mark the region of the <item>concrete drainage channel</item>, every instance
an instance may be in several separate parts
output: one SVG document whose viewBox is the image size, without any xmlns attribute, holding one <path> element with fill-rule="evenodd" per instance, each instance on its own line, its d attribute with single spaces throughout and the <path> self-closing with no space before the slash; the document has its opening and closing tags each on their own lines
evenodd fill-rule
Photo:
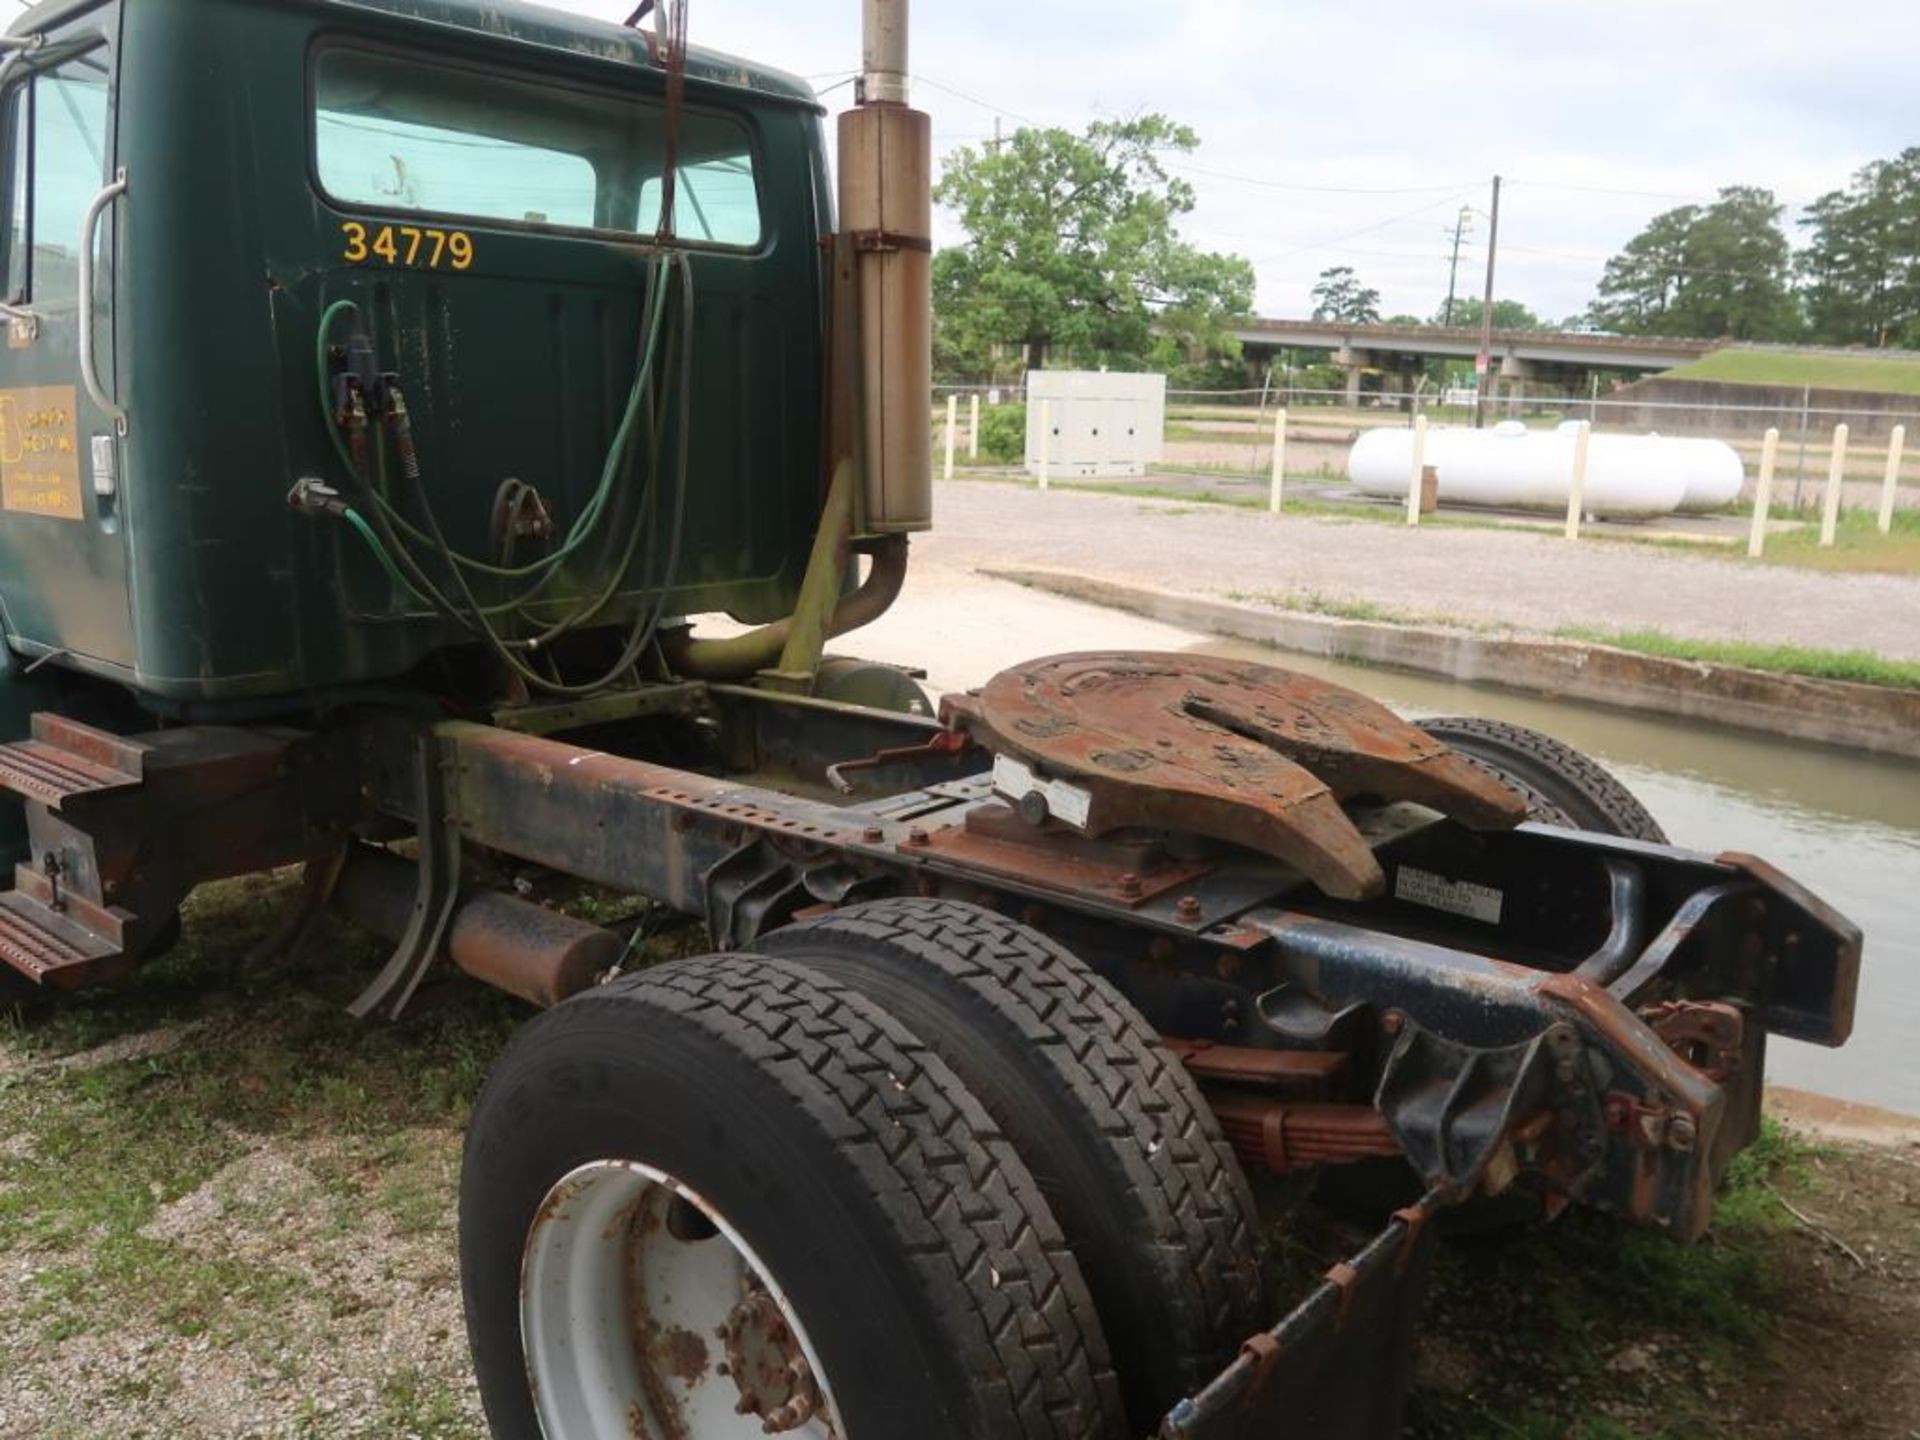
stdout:
<svg viewBox="0 0 1920 1440">
<path fill-rule="evenodd" d="M 1298 652 L 1658 715 L 1910 759 L 1920 759 L 1920 692 L 1757 671 L 1734 666 L 1649 656 L 1592 643 L 1483 634 L 1442 628 L 1340 619 L 1269 610 L 1058 571 L 986 568 L 980 573 L 1073 600 L 1119 609 L 1169 625 Z"/>
</svg>

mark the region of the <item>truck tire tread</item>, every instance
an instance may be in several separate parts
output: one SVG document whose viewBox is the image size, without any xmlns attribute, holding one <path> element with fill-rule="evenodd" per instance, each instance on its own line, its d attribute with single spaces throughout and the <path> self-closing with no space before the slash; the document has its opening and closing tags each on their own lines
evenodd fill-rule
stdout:
<svg viewBox="0 0 1920 1440">
<path fill-rule="evenodd" d="M 1136 1423 L 1157 1423 L 1167 1403 L 1204 1385 L 1265 1320 L 1261 1231 L 1248 1181 L 1196 1084 L 1131 1004 L 1081 960 L 1037 931 L 979 906 L 941 899 L 901 898 L 854 905 L 774 932 L 758 943 L 771 953 L 791 954 L 861 987 L 870 964 L 837 962 L 834 952 L 851 947 L 922 990 L 944 992 L 950 1019 L 940 1027 L 957 1038 L 943 1053 L 983 1100 L 1015 1069 L 1025 1072 L 1029 1090 L 1051 1091 L 1078 1113 L 1041 1134 L 1009 1104 L 994 1117 L 1042 1180 L 1094 1291 Z M 1033 1150 L 1065 1144 L 1103 1181 L 1096 1194 L 1075 1196 L 1045 1173 L 1053 1157 Z M 1084 1244 L 1091 1226 L 1081 1207 L 1099 1204 L 1118 1214 L 1126 1256 L 1091 1254 Z M 936 1046 L 942 1037 L 915 1017 L 909 1021 Z M 1122 1265 L 1148 1274 L 1114 1274 Z M 867 991 L 886 1005 L 884 990 Z"/>
</svg>

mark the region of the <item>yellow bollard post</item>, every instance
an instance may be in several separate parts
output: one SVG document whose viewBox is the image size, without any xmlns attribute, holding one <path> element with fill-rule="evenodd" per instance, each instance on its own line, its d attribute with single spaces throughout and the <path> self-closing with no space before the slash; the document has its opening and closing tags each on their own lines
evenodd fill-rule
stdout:
<svg viewBox="0 0 1920 1440">
<path fill-rule="evenodd" d="M 1584 491 L 1588 467 L 1591 433 L 1591 421 L 1583 420 L 1578 423 L 1575 435 L 1569 499 L 1565 522 L 1564 537 L 1570 541 L 1577 541 L 1584 512 Z"/>
<path fill-rule="evenodd" d="M 1890 433 L 1888 459 L 1884 477 L 1878 520 L 1878 532 L 1884 535 L 1891 532 L 1897 489 L 1902 463 L 1906 429 L 1905 425 L 1896 425 Z"/>
<path fill-rule="evenodd" d="M 1821 548 L 1830 548 L 1835 544 L 1847 450 L 1849 431 L 1848 425 L 1842 421 L 1834 428 L 1828 477 L 1823 509 L 1820 543 Z"/>
<path fill-rule="evenodd" d="M 1420 522 L 1425 445 L 1429 418 L 1424 413 L 1416 416 L 1413 425 L 1413 448 L 1409 479 L 1406 524 L 1417 527 Z"/>
<path fill-rule="evenodd" d="M 1755 493 L 1752 521 L 1747 552 L 1749 558 L 1759 558 L 1763 555 L 1780 432 L 1777 428 L 1769 428 L 1764 435 Z"/>
<path fill-rule="evenodd" d="M 1287 411 L 1282 407 L 1277 413 L 1275 420 L 1269 506 L 1270 513 L 1279 514 L 1282 508 L 1285 472 Z"/>
<path fill-rule="evenodd" d="M 951 481 L 955 473 L 955 458 L 957 434 L 957 396 L 949 394 L 947 401 L 944 464 L 944 479 Z"/>
</svg>

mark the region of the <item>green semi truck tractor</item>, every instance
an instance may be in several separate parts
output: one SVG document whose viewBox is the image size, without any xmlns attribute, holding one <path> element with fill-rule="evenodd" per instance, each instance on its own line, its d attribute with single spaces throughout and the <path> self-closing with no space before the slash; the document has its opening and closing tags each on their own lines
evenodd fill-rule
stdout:
<svg viewBox="0 0 1920 1440">
<path fill-rule="evenodd" d="M 1356 693 L 1277 668 L 1178 654 L 1044 656 L 935 703 L 909 673 L 829 653 L 907 584 L 910 536 L 931 524 L 929 121 L 909 104 L 906 0 L 864 0 L 864 66 L 830 166 L 821 103 L 801 80 L 687 44 L 685 0 L 617 27 L 506 0 L 44 0 L 0 38 L 5 347 L 0 352 L 0 828 L 14 872 L 0 899 L 0 984 L 28 1005 L 120 979 L 166 951 L 197 884 L 300 865 L 281 948 L 301 946 L 331 908 L 392 944 L 353 1009 L 392 1024 L 428 975 L 451 966 L 530 1005 L 474 1112 L 459 1196 L 461 1275 L 479 1395 L 500 1438 L 1379 1436 L 1397 1432 L 1416 1302 L 1439 1218 L 1547 1218 L 1576 1203 L 1693 1240 L 1731 1157 L 1755 1135 L 1767 1035 L 1842 1044 L 1852 1021 L 1861 936 L 1843 917 L 1755 858 L 1684 852 L 1593 762 L 1528 731 L 1463 719 L 1412 727 Z M 1276 1290 L 1265 1257 L 1274 1176 L 1310 1176 L 1373 1236 L 1306 1288 Z M 646 967 L 633 936 L 530 902 L 502 874 L 590 881 L 703 923 L 713 953 Z"/>
</svg>

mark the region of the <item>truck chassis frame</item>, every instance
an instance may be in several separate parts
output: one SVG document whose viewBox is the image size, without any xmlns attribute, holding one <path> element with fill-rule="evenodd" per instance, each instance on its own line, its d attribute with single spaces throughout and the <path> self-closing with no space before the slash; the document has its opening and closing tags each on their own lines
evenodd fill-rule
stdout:
<svg viewBox="0 0 1920 1440">
<path fill-rule="evenodd" d="M 1119 989 L 1196 1076 L 1248 1169 L 1286 1172 L 1399 1155 L 1417 1178 L 1380 1233 L 1164 1422 L 1167 1436 L 1252 1435 L 1311 1402 L 1329 1434 L 1392 1434 L 1405 1386 L 1406 1334 L 1436 1212 L 1494 1193 L 1522 1192 L 1549 1214 L 1575 1200 L 1688 1239 L 1702 1232 L 1725 1164 L 1756 1133 L 1766 1033 L 1838 1045 L 1850 1026 L 1861 939 L 1849 923 L 1763 863 L 1533 825 L 1477 832 L 1406 801 L 1348 807 L 1395 889 L 1374 900 L 1329 900 L 1287 865 L 1239 848 L 1129 830 L 1097 838 L 1019 809 L 995 791 L 991 757 L 964 729 L 929 718 L 746 687 L 690 683 L 473 720 L 350 718 L 316 731 L 191 727 L 128 739 L 44 715 L 32 741 L 0 749 L 0 780 L 27 797 L 36 864 L 22 867 L 0 952 L 53 986 L 99 980 L 131 965 L 194 883 L 229 873 L 306 860 L 309 878 L 283 938 L 296 939 L 330 900 L 397 943 L 355 1010 L 398 1013 L 434 963 L 448 956 L 478 976 L 544 1005 L 592 983 L 623 948 L 592 927 L 462 882 L 464 854 L 485 851 L 649 899 L 705 921 L 718 948 L 744 950 L 777 925 L 860 900 L 919 894 L 980 904 L 1052 936 Z M 409 835 L 418 845 L 411 865 L 373 843 Z M 40 939 L 28 944 L 18 905 L 39 906 Z M 1479 905 L 1501 895 L 1498 924 Z"/>
</svg>

